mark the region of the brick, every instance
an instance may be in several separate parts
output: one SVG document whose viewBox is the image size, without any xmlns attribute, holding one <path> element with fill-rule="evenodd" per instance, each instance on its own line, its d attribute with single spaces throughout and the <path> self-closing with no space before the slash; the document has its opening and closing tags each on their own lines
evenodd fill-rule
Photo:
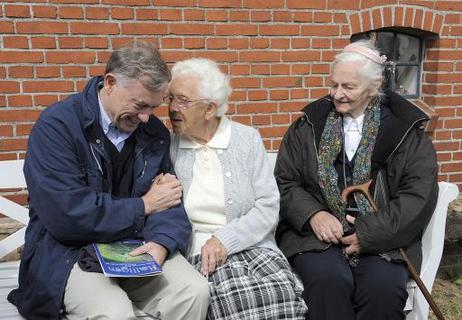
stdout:
<svg viewBox="0 0 462 320">
<path fill-rule="evenodd" d="M 129 35 L 157 35 L 168 34 L 168 27 L 166 24 L 154 23 L 128 23 L 126 24 L 122 24 L 122 28 L 121 30 L 122 34 Z"/>
<path fill-rule="evenodd" d="M 11 107 L 31 107 L 32 105 L 32 96 L 28 95 L 24 95 L 23 94 L 19 95 L 12 95 L 8 96 L 8 106 Z"/>
<path fill-rule="evenodd" d="M 251 38 L 250 43 L 250 47 L 256 49 L 264 49 L 269 48 L 270 42 L 268 38 Z"/>
<path fill-rule="evenodd" d="M 33 67 L 29 66 L 13 66 L 8 68 L 8 76 L 12 78 L 32 78 L 33 76 Z"/>
<path fill-rule="evenodd" d="M 290 92 L 290 99 L 307 99 L 308 97 L 308 90 L 306 89 L 291 89 Z"/>
<path fill-rule="evenodd" d="M 243 51 L 239 52 L 239 61 L 244 62 L 279 62 L 280 60 L 280 56 L 281 56 L 279 52 L 265 51 L 264 52 L 258 51 Z"/>
<path fill-rule="evenodd" d="M 228 20 L 228 11 L 222 10 L 212 10 L 214 11 L 208 10 L 206 14 L 206 18 L 208 21 L 212 21 L 216 22 L 220 21 L 224 22 Z"/>
<path fill-rule="evenodd" d="M 368 10 L 361 13 L 361 22 L 362 20 L 361 32 L 368 31 L 372 29 L 372 24 L 369 10 Z"/>
<path fill-rule="evenodd" d="M 214 26 L 212 25 L 194 24 L 174 24 L 170 25 L 170 34 L 189 35 L 193 34 L 202 35 L 209 35 L 214 34 Z M 219 35 L 218 31 L 216 34 Z"/>
<path fill-rule="evenodd" d="M 238 90 L 234 90 L 230 96 L 230 101 L 245 101 L 247 100 L 247 96 L 246 94 L 248 90 L 245 90 L 245 91 L 237 89 Z M 232 109 L 232 106 L 230 106 L 230 109 Z"/>
<path fill-rule="evenodd" d="M 100 76 L 104 75 L 105 67 L 104 65 L 101 65 L 97 66 L 91 66 L 89 67 L 88 76 L 91 77 L 96 76 Z"/>
<path fill-rule="evenodd" d="M 91 20 L 100 20 L 107 19 L 109 16 L 109 10 L 108 8 L 100 7 L 87 7 L 85 10 L 85 18 Z"/>
<path fill-rule="evenodd" d="M 258 75 L 269 75 L 271 74 L 270 69 L 270 65 L 268 64 L 252 64 L 251 67 L 251 74 Z"/>
<path fill-rule="evenodd" d="M 231 84 L 233 88 L 261 88 L 261 79 L 259 78 L 242 78 L 236 77 L 232 79 L 231 80 Z"/>
<path fill-rule="evenodd" d="M 31 121 L 35 121 L 38 117 L 41 111 L 37 110 L 0 110 L 0 119 L 5 122 L 18 122 Z"/>
<path fill-rule="evenodd" d="M 52 49 L 56 48 L 56 41 L 54 37 L 31 37 L 31 40 L 32 48 L 37 49 Z"/>
<path fill-rule="evenodd" d="M 121 8 L 115 7 L 117 8 L 111 8 L 110 10 L 110 14 L 112 19 L 121 20 L 126 20 L 133 19 L 134 17 L 134 10 L 128 7 L 126 8 Z"/>
<path fill-rule="evenodd" d="M 229 14 L 229 20 L 232 21 L 242 21 L 246 22 L 250 20 L 250 14 L 248 11 L 238 10 L 231 10 Z"/>
<path fill-rule="evenodd" d="M 434 20 L 433 25 L 431 31 L 436 33 L 438 34 L 440 33 L 443 22 L 443 16 L 441 14 L 437 14 L 434 16 Z"/>
<path fill-rule="evenodd" d="M 38 95 L 34 95 L 33 99 L 34 101 L 34 106 L 38 107 L 39 106 L 50 106 L 59 100 L 57 95 L 47 94 L 40 94 Z"/>
<path fill-rule="evenodd" d="M 259 34 L 262 35 L 269 35 L 273 36 L 282 35 L 299 35 L 300 33 L 300 27 L 297 25 L 281 24 L 277 24 L 279 25 L 260 25 L 259 28 Z"/>
<path fill-rule="evenodd" d="M 99 0 L 49 0 L 49 2 L 54 3 L 72 4 L 92 4 L 99 3 Z"/>
<path fill-rule="evenodd" d="M 422 29 L 423 25 L 423 10 L 417 9 L 415 11 L 414 22 L 413 24 L 414 28 L 418 29 Z"/>
<path fill-rule="evenodd" d="M 445 15 L 444 22 L 446 24 L 460 24 L 461 22 L 461 15 L 457 13 L 451 14 L 450 15 L 449 13 Z"/>
<path fill-rule="evenodd" d="M 161 48 L 164 49 L 179 49 L 183 47 L 183 39 L 181 38 L 162 38 L 161 41 Z"/>
<path fill-rule="evenodd" d="M 302 83 L 302 78 L 300 77 L 267 77 L 263 79 L 263 87 L 267 88 L 282 87 L 300 87 Z"/>
<path fill-rule="evenodd" d="M 453 162 L 449 163 L 445 163 L 441 164 L 440 168 L 440 172 L 444 173 L 451 172 L 457 172 L 462 171 L 462 162 Z"/>
<path fill-rule="evenodd" d="M 85 48 L 96 49 L 107 49 L 109 45 L 109 40 L 105 37 L 87 37 L 85 38 L 84 39 L 84 46 Z"/>
<path fill-rule="evenodd" d="M 289 99 L 289 90 L 285 90 L 286 89 L 282 90 L 271 90 L 270 93 L 270 97 L 272 101 L 281 100 L 285 100 Z"/>
<path fill-rule="evenodd" d="M 146 6 L 151 4 L 149 0 L 102 0 L 103 5 L 104 4 L 115 5 L 119 5 L 142 6 Z"/>
<path fill-rule="evenodd" d="M 273 14 L 273 21 L 276 22 L 292 22 L 293 18 L 292 17 L 292 12 L 284 11 L 275 11 Z"/>
<path fill-rule="evenodd" d="M 384 7 L 382 12 L 383 18 L 383 27 L 389 27 L 393 25 L 393 19 L 392 12 L 392 8 L 388 7 Z"/>
<path fill-rule="evenodd" d="M 238 64 L 234 64 L 230 66 L 230 73 L 233 75 L 249 75 L 250 73 L 250 66 L 246 64 L 242 65 Z"/>
<path fill-rule="evenodd" d="M 329 12 L 314 12 L 313 15 L 313 21 L 316 23 L 329 23 L 333 22 L 333 14 Z"/>
<path fill-rule="evenodd" d="M 29 135 L 33 126 L 32 124 L 20 124 L 16 125 L 16 132 L 18 136 L 22 136 Z"/>
<path fill-rule="evenodd" d="M 271 9 L 284 8 L 284 0 L 243 0 L 243 6 L 248 8 L 255 9 Z"/>
<path fill-rule="evenodd" d="M 228 40 L 228 48 L 231 49 L 249 49 L 249 39 L 247 38 L 234 38 Z"/>
<path fill-rule="evenodd" d="M 355 1 L 335 0 L 327 0 L 327 9 L 331 9 L 348 10 L 359 10 L 360 6 L 359 7 L 360 1 Z"/>
<path fill-rule="evenodd" d="M 394 25 L 399 26 L 403 26 L 404 24 L 404 8 L 402 7 L 395 7 L 394 21 Z"/>
<path fill-rule="evenodd" d="M 331 46 L 331 39 L 327 38 L 313 38 L 311 41 L 311 47 L 316 49 L 323 48 L 330 48 Z"/>
<path fill-rule="evenodd" d="M 227 39 L 221 38 L 208 38 L 207 40 L 206 38 L 206 43 L 207 49 L 223 49 L 227 48 Z"/>
<path fill-rule="evenodd" d="M 307 26 L 302 26 L 301 29 L 301 35 L 304 36 L 338 36 L 339 34 L 339 26 L 335 25 L 309 25 Z"/>
<path fill-rule="evenodd" d="M 21 51 L 0 51 L 0 63 L 39 63 L 44 61 L 43 52 L 27 51 L 23 52 Z"/>
<path fill-rule="evenodd" d="M 84 12 L 82 7 L 59 7 L 58 16 L 63 19 L 83 19 L 84 17 Z"/>
<path fill-rule="evenodd" d="M 177 9 L 160 9 L 159 12 L 159 16 L 161 20 L 172 21 L 181 21 L 182 19 L 182 11 Z"/>
<path fill-rule="evenodd" d="M 7 139 L 3 140 L 0 140 L 0 151 L 5 151 L 22 150 L 26 149 L 27 145 L 27 139 Z"/>
<path fill-rule="evenodd" d="M 383 23 L 382 19 L 381 12 L 380 8 L 376 9 L 374 9 L 371 13 L 372 15 L 373 29 L 378 29 L 383 27 Z"/>
<path fill-rule="evenodd" d="M 241 7 L 241 0 L 198 0 L 198 3 L 199 7 L 223 8 L 237 8 Z"/>
<path fill-rule="evenodd" d="M 185 38 L 184 41 L 184 48 L 189 49 L 200 49 L 205 48 L 205 39 L 201 38 Z"/>
<path fill-rule="evenodd" d="M 434 9 L 440 11 L 462 11 L 462 3 L 459 1 L 455 0 L 453 1 L 435 1 Z"/>
<path fill-rule="evenodd" d="M 0 21 L 0 32 L 3 33 L 15 33 L 14 29 L 14 25 L 13 22 L 9 21 Z"/>
<path fill-rule="evenodd" d="M 440 162 L 445 161 L 449 161 L 453 158 L 452 157 L 450 153 L 437 153 L 437 161 Z"/>
<path fill-rule="evenodd" d="M 271 116 L 269 115 L 255 115 L 253 116 L 252 117 L 252 125 L 270 125 L 271 123 Z"/>
<path fill-rule="evenodd" d="M 312 66 L 316 66 L 314 65 L 311 66 L 311 65 L 304 63 L 306 64 L 293 64 L 291 67 L 291 74 L 297 75 L 298 74 L 307 74 L 311 72 L 310 69 L 311 71 Z"/>
<path fill-rule="evenodd" d="M 162 6 L 181 7 L 193 7 L 197 6 L 197 0 L 156 0 L 155 3 L 158 6 Z"/>
<path fill-rule="evenodd" d="M 57 7 L 53 6 L 33 6 L 32 9 L 34 18 L 56 18 L 57 16 Z"/>
<path fill-rule="evenodd" d="M 70 29 L 72 34 L 94 34 L 98 35 L 105 34 L 119 34 L 119 28 L 118 24 L 114 23 L 110 23 L 82 22 L 72 22 L 70 25 Z"/>
<path fill-rule="evenodd" d="M 306 38 L 292 38 L 291 41 L 291 48 L 294 49 L 306 49 L 311 47 L 310 43 L 310 39 Z"/>
<path fill-rule="evenodd" d="M 424 15 L 423 30 L 430 31 L 432 31 L 431 30 L 433 23 L 433 13 L 429 11 L 426 11 Z"/>
<path fill-rule="evenodd" d="M 382 6 L 389 5 L 398 4 L 399 1 L 397 0 L 362 0 L 361 3 L 361 9 L 365 9 L 377 6 Z"/>
<path fill-rule="evenodd" d="M 58 44 L 60 49 L 82 49 L 84 40 L 82 37 L 61 37 L 59 38 L 58 39 Z"/>
<path fill-rule="evenodd" d="M 271 126 L 273 127 L 268 127 L 260 128 L 259 130 L 262 137 L 280 137 L 284 135 L 288 128 L 288 126 Z"/>
<path fill-rule="evenodd" d="M 240 115 L 233 115 L 232 118 L 232 120 L 240 123 L 246 125 L 251 125 L 251 118 L 250 116 Z"/>
<path fill-rule="evenodd" d="M 73 82 L 69 81 L 26 81 L 22 83 L 24 92 L 30 93 L 39 92 L 37 93 L 44 92 L 70 92 L 74 91 L 74 87 Z"/>
<path fill-rule="evenodd" d="M 312 0 L 308 1 L 304 0 L 286 0 L 286 4 L 289 9 L 324 9 L 326 6 L 326 0 Z"/>
<path fill-rule="evenodd" d="M 271 67 L 271 74 L 274 75 L 286 75 L 290 74 L 290 65 L 288 64 L 271 64 L 270 69 Z"/>
<path fill-rule="evenodd" d="M 18 33 L 42 34 L 48 34 L 46 33 L 55 34 L 62 34 L 68 32 L 68 24 L 63 22 L 39 22 L 41 23 L 33 22 L 17 22 L 16 28 Z"/>
<path fill-rule="evenodd" d="M 4 9 L 4 13 L 6 17 L 25 18 L 29 18 L 31 17 L 30 10 L 30 6 L 20 5 L 5 5 Z"/>
<path fill-rule="evenodd" d="M 412 8 L 407 7 L 404 11 L 404 26 L 409 27 L 413 27 L 414 11 L 414 9 Z"/>
<path fill-rule="evenodd" d="M 0 78 L 4 78 L 2 79 L 6 78 L 6 68 L 4 67 L 0 67 Z"/>
<path fill-rule="evenodd" d="M 6 99 L 5 95 L 0 95 L 0 107 L 5 107 L 6 105 Z"/>
<path fill-rule="evenodd" d="M 288 49 L 290 46 L 290 39 L 288 38 L 272 38 L 270 47 L 273 49 Z"/>
<path fill-rule="evenodd" d="M 251 12 L 251 16 L 250 18 L 252 22 L 268 22 L 272 20 L 272 15 L 270 11 L 253 11 Z"/>
<path fill-rule="evenodd" d="M 267 100 L 268 98 L 268 91 L 266 90 L 249 90 L 247 94 L 248 96 L 248 100 L 253 101 L 263 100 Z"/>
<path fill-rule="evenodd" d="M 193 53 L 189 51 L 181 50 L 175 50 L 165 51 L 165 49 L 162 53 L 162 56 L 166 62 L 171 62 L 173 63 L 182 60 L 188 59 L 193 57 Z"/>
<path fill-rule="evenodd" d="M 0 137 L 11 137 L 13 134 L 13 127 L 9 125 L 0 125 Z"/>
<path fill-rule="evenodd" d="M 109 60 L 110 54 L 110 52 L 108 51 L 99 51 L 97 52 L 96 61 L 99 63 L 105 63 Z"/>
<path fill-rule="evenodd" d="M 23 36 L 4 36 L 3 39 L 3 47 L 5 48 L 9 48 L 28 49 L 29 47 L 29 42 L 27 37 Z"/>
<path fill-rule="evenodd" d="M 136 16 L 137 20 L 158 20 L 159 18 L 159 10 L 157 9 L 136 9 Z"/>
<path fill-rule="evenodd" d="M 269 113 L 276 112 L 277 110 L 277 104 L 275 103 L 257 102 L 253 102 L 251 103 L 243 103 L 239 105 L 236 106 L 236 111 L 240 114 L 257 113 L 266 112 L 264 113 Z"/>
<path fill-rule="evenodd" d="M 320 57 L 320 51 L 308 50 L 298 50 L 296 51 L 287 51 L 282 53 L 282 60 L 285 61 L 297 62 L 306 61 L 319 61 Z"/>
<path fill-rule="evenodd" d="M 290 115 L 288 114 L 272 114 L 271 117 L 271 123 L 274 124 L 286 124 L 290 123 Z"/>
<path fill-rule="evenodd" d="M 59 67 L 47 66 L 43 66 L 45 67 L 36 67 L 36 76 L 39 78 L 59 78 L 61 75 L 61 71 Z"/>
<path fill-rule="evenodd" d="M 204 10 L 196 9 L 185 9 L 184 12 L 184 20 L 191 21 L 203 21 L 205 18 L 205 12 Z"/>
<path fill-rule="evenodd" d="M 462 128 L 462 119 L 446 119 L 448 120 L 444 120 L 444 128 L 448 129 L 461 128 Z"/>
<path fill-rule="evenodd" d="M 215 30 L 216 35 L 257 35 L 258 33 L 258 26 L 253 24 L 218 24 L 220 25 L 216 25 L 216 32 Z"/>
<path fill-rule="evenodd" d="M 95 63 L 95 52 L 70 51 L 66 51 L 56 52 L 46 52 L 46 59 L 47 63 Z"/>
<path fill-rule="evenodd" d="M 229 62 L 227 63 L 233 62 L 237 62 L 238 60 L 238 54 L 237 52 L 229 51 L 216 51 L 206 50 L 208 51 L 204 51 L 197 54 L 198 57 L 202 57 L 214 60 L 220 62 Z"/>
<path fill-rule="evenodd" d="M 435 139 L 438 140 L 448 140 L 452 138 L 452 131 L 445 131 L 437 130 L 439 131 L 435 132 Z"/>
</svg>

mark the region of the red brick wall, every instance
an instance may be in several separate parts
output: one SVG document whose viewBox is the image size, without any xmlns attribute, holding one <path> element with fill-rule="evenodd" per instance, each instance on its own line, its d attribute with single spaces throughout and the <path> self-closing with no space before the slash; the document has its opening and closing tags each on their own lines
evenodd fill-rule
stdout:
<svg viewBox="0 0 462 320">
<path fill-rule="evenodd" d="M 462 109 L 458 108 L 462 101 L 462 1 L 402 0 L 369 0 L 355 1 L 333 0 L 50 0 L 23 1 L 17 0 L 4 0 L 0 7 L 0 160 L 22 158 L 31 127 L 43 108 L 82 88 L 89 77 L 100 74 L 111 50 L 134 38 L 144 38 L 157 43 L 167 61 L 171 62 L 190 57 L 207 57 L 217 60 L 233 77 L 232 83 L 234 88 L 229 113 L 235 120 L 258 127 L 269 149 L 277 150 L 282 136 L 290 123 L 299 116 L 298 112 L 306 103 L 327 93 L 328 77 L 332 58 L 347 43 L 352 33 L 390 26 L 412 27 L 432 33 L 436 36 L 426 41 L 422 81 L 422 99 L 440 115 L 433 136 L 440 166 L 440 179 L 462 184 Z M 167 111 L 163 108 L 157 111 L 158 115 L 165 116 Z"/>
</svg>

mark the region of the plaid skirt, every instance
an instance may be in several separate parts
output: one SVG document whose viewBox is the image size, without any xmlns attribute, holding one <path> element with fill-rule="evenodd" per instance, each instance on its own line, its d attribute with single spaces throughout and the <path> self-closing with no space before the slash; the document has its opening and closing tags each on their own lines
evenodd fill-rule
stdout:
<svg viewBox="0 0 462 320">
<path fill-rule="evenodd" d="M 207 320 L 253 320 L 284 319 L 305 319 L 307 308 L 302 296 L 303 287 L 300 281 L 291 270 L 290 266 L 285 258 L 281 254 L 267 248 L 256 248 L 234 254 L 229 256 L 226 263 L 209 276 L 210 302 L 207 314 Z M 190 263 L 199 271 L 201 263 L 200 254 L 189 258 Z"/>
</svg>

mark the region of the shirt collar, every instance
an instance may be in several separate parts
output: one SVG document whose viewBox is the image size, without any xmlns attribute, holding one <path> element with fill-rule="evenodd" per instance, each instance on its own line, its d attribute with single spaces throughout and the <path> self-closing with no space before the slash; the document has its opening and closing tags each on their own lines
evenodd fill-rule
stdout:
<svg viewBox="0 0 462 320">
<path fill-rule="evenodd" d="M 100 113 L 100 124 L 105 134 L 108 132 L 112 124 L 112 122 L 109 117 L 103 106 L 101 99 L 99 94 L 98 93 L 98 98 Z"/>
<path fill-rule="evenodd" d="M 100 113 L 100 124 L 102 128 L 105 135 L 115 144 L 117 144 L 121 142 L 122 141 L 124 141 L 132 134 L 120 131 L 113 124 L 104 108 L 99 94 L 98 93 L 98 98 Z"/>
<path fill-rule="evenodd" d="M 211 148 L 220 149 L 226 149 L 229 143 L 231 135 L 231 122 L 226 116 L 222 116 L 219 123 L 218 127 L 214 135 L 210 141 L 204 145 Z M 179 148 L 190 149 L 195 149 L 205 146 L 194 141 L 180 135 L 179 142 Z"/>
<path fill-rule="evenodd" d="M 354 127 L 357 127 L 359 131 L 359 133 L 362 133 L 364 118 L 365 114 L 362 114 L 362 115 L 356 118 L 353 118 L 349 116 L 344 116 L 343 119 L 343 124 L 344 132 L 348 132 L 351 130 L 355 131 L 357 129 Z"/>
</svg>

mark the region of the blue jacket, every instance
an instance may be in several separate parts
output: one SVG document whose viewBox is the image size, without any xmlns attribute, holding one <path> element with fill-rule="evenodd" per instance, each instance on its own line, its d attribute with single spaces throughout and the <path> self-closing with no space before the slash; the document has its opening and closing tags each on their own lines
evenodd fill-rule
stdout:
<svg viewBox="0 0 462 320">
<path fill-rule="evenodd" d="M 29 195 L 30 219 L 25 238 L 25 245 L 19 272 L 19 288 L 9 293 L 8 300 L 17 306 L 20 313 L 28 319 L 58 319 L 61 312 L 64 292 L 68 276 L 77 259 L 79 248 L 94 242 L 109 242 L 120 239 L 136 237 L 162 244 L 172 254 L 178 250 L 185 252 L 191 232 L 191 225 L 182 205 L 146 217 L 141 196 L 148 191 L 153 178 L 160 173 L 173 172 L 169 151 L 170 137 L 167 128 L 153 115 L 146 124 L 141 124 L 134 133 L 136 142 L 134 163 L 132 197 L 117 199 L 111 196 L 111 180 L 106 173 L 111 172 L 108 152 L 103 147 L 103 132 L 100 126 L 97 87 L 102 78 L 97 77 L 90 80 L 83 93 L 75 94 L 45 110 L 37 121 L 30 135 L 24 169 Z"/>
</svg>

